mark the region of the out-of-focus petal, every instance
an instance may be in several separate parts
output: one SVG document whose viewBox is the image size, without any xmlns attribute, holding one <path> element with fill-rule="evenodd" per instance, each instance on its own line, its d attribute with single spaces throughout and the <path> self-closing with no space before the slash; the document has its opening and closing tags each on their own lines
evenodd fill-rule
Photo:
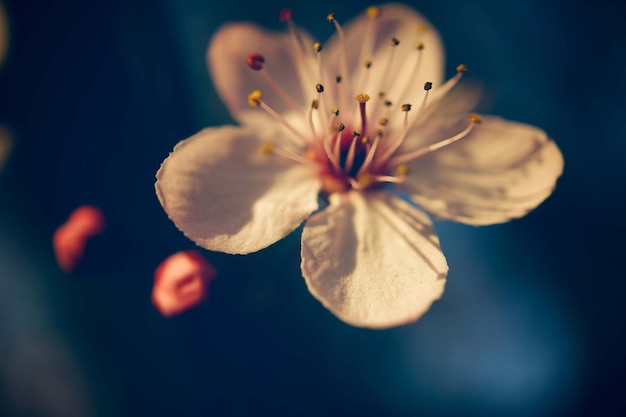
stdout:
<svg viewBox="0 0 626 417">
<path fill-rule="evenodd" d="M 68 220 L 68 222 L 74 230 L 87 237 L 101 233 L 105 227 L 105 218 L 103 213 L 98 207 L 89 205 L 83 205 L 74 210 Z"/>
<path fill-rule="evenodd" d="M 4 4 L 0 1 L 0 68 L 4 64 L 8 50 L 9 46 L 9 24 Z"/>
<path fill-rule="evenodd" d="M 381 191 L 364 194 L 355 192 L 331 194 L 329 207 L 311 217 L 305 226 L 302 237 L 302 271 L 310 292 L 328 309 L 346 323 L 360 327 L 381 328 L 399 325 L 411 322 L 422 316 L 443 293 L 448 267 L 431 224 L 427 216 L 407 203 Z"/>
<path fill-rule="evenodd" d="M 549 196 L 563 170 L 563 157 L 556 144 L 546 136 L 545 132 L 535 127 L 494 117 L 485 117 L 469 136 L 451 145 L 408 163 L 410 173 L 400 188 L 408 192 L 414 201 L 427 211 L 440 218 L 449 219 L 473 225 L 483 225 L 503 222 L 523 216 Z"/>
<path fill-rule="evenodd" d="M 249 23 L 237 23 L 224 25 L 214 35 L 207 52 L 208 65 L 216 88 L 234 118 L 244 125 L 261 125 L 272 118 L 263 111 L 248 104 L 248 95 L 255 90 L 260 90 L 263 94 L 263 100 L 280 114 L 293 122 L 299 119 L 305 120 L 307 110 L 316 93 L 315 86 L 318 81 L 307 76 L 314 64 L 312 44 L 307 35 L 301 32 L 302 45 L 306 47 L 306 51 L 298 51 L 289 33 L 268 31 Z M 289 97 L 293 102 L 293 107 L 282 98 L 277 89 L 264 76 L 262 72 L 250 69 L 246 63 L 246 58 L 252 53 L 262 54 L 265 61 L 263 68 Z M 294 119 L 288 113 L 298 113 Z M 272 121 L 272 125 L 279 125 Z"/>
<path fill-rule="evenodd" d="M 261 151 L 262 143 L 253 130 L 233 127 L 223 127 L 216 129 L 207 129 L 178 144 L 157 173 L 156 189 L 159 200 L 170 218 L 186 236 L 204 248 L 234 254 L 243 254 L 260 250 L 286 236 L 318 208 L 317 199 L 320 183 L 312 168 L 274 154 L 266 154 Z"/>
<path fill-rule="evenodd" d="M 53 235 L 53 247 L 58 264 L 62 270 L 69 273 L 74 270 L 83 258 L 87 241 L 92 237 L 102 232 L 105 227 L 105 218 L 103 213 L 98 207 L 85 205 L 75 209 L 64 224 L 57 229 Z"/>
<path fill-rule="evenodd" d="M 56 259 L 59 266 L 64 272 L 69 273 L 75 269 L 83 257 L 86 243 L 86 237 L 84 236 L 71 226 L 66 223 L 55 231 L 53 235 L 53 247 Z"/>
<path fill-rule="evenodd" d="M 435 88 L 441 84 L 444 74 L 444 48 L 438 33 L 425 17 L 409 7 L 399 4 L 388 4 L 379 7 L 380 15 L 374 18 L 368 17 L 365 13 L 350 21 L 344 26 L 345 40 L 345 49 L 341 44 L 337 33 L 327 42 L 324 60 L 329 70 L 327 75 L 333 79 L 337 75 L 343 75 L 342 84 L 346 82 L 354 87 L 349 96 L 352 100 L 355 94 L 366 93 L 378 100 L 388 99 L 398 104 L 408 94 L 413 102 L 423 94 L 422 87 L 426 81 L 432 82 Z M 348 74 L 341 74 L 341 61 L 344 54 L 346 58 Z M 391 42 L 394 36 L 400 43 L 392 48 Z M 371 66 L 367 71 L 363 62 L 367 60 L 371 61 Z M 424 47 L 419 53 L 416 47 L 417 43 L 422 43 Z M 384 98 L 377 97 L 382 90 L 386 93 Z M 419 55 L 420 63 L 416 66 Z M 370 72 L 366 78 L 365 72 Z"/>
<path fill-rule="evenodd" d="M 8 159 L 13 143 L 10 131 L 4 126 L 0 126 L 0 172 Z"/>
<path fill-rule="evenodd" d="M 167 317 L 178 314 L 198 304 L 207 296 L 210 283 L 217 275 L 215 268 L 198 251 L 190 250 L 177 253 L 166 258 L 158 267 L 155 272 L 155 278 L 152 296 L 152 302 L 161 313 Z"/>
</svg>

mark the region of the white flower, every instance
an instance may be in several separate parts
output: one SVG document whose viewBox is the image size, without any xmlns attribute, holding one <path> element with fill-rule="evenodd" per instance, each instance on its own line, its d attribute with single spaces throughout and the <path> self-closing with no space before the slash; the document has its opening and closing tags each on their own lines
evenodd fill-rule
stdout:
<svg viewBox="0 0 626 417">
<path fill-rule="evenodd" d="M 157 173 L 156 193 L 167 214 L 187 237 L 206 249 L 236 254 L 258 251 L 284 237 L 306 220 L 302 235 L 302 272 L 311 293 L 340 319 L 355 326 L 383 328 L 417 320 L 442 294 L 448 267 L 428 216 L 398 195 L 403 193 L 433 216 L 476 225 L 498 223 L 522 216 L 549 196 L 563 168 L 562 154 L 541 129 L 492 117 L 469 116 L 476 95 L 452 90 L 466 68 L 460 65 L 454 78 L 442 83 L 444 55 L 439 35 L 419 13 L 397 4 L 371 8 L 342 29 L 333 14 L 327 17 L 338 33 L 323 47 L 295 26 L 287 9 L 280 14 L 290 31 L 276 34 L 247 23 L 225 25 L 216 33 L 208 51 L 209 67 L 219 94 L 242 127 L 209 128 L 178 144 Z M 328 206 L 318 211 L 318 195 L 328 200 Z"/>
</svg>

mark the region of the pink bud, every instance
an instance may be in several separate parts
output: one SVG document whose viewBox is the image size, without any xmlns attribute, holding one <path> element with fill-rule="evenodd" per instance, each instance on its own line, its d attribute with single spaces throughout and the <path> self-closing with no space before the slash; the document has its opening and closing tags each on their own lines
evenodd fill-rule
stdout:
<svg viewBox="0 0 626 417">
<path fill-rule="evenodd" d="M 53 236 L 53 246 L 57 262 L 62 270 L 69 273 L 74 270 L 83 257 L 86 244 L 88 239 L 102 232 L 105 227 L 105 220 L 104 216 L 99 208 L 92 206 L 82 206 L 74 210 L 66 222 L 57 229 Z"/>
<path fill-rule="evenodd" d="M 161 313 L 167 317 L 178 314 L 200 303 L 208 294 L 209 284 L 218 275 L 215 269 L 198 251 L 190 250 L 177 253 L 168 257 L 157 267 L 152 295 L 152 302 Z"/>
</svg>

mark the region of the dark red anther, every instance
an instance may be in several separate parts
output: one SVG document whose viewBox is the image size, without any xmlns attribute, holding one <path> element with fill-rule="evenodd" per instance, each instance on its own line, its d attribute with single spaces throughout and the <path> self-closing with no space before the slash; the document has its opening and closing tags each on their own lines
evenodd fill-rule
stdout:
<svg viewBox="0 0 626 417">
<path fill-rule="evenodd" d="M 287 8 L 283 8 L 280 12 L 279 19 L 280 22 L 284 22 L 289 21 L 292 19 L 292 10 Z"/>
<path fill-rule="evenodd" d="M 265 61 L 264 57 L 261 54 L 257 53 L 250 53 L 246 59 L 246 63 L 248 67 L 256 71 L 258 71 L 262 69 Z"/>
</svg>

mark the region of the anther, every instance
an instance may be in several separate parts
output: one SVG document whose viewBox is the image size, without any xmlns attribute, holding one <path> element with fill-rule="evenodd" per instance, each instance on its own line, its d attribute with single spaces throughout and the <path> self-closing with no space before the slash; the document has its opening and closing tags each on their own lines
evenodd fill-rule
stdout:
<svg viewBox="0 0 626 417">
<path fill-rule="evenodd" d="M 336 116 L 340 115 L 339 114 L 339 109 L 335 108 L 334 107 L 331 111 L 332 114 Z"/>
<path fill-rule="evenodd" d="M 404 104 L 401 106 L 401 110 L 404 112 L 407 112 L 411 110 L 411 104 L 406 103 L 408 104 Z"/>
<path fill-rule="evenodd" d="M 366 15 L 371 18 L 374 18 L 380 16 L 380 8 L 375 6 L 369 6 L 366 11 Z"/>
<path fill-rule="evenodd" d="M 482 119 L 479 115 L 475 114 L 471 114 L 469 117 L 469 121 L 472 123 L 482 123 Z"/>
<path fill-rule="evenodd" d="M 408 175 L 409 171 L 409 169 L 407 165 L 402 164 L 396 167 L 396 173 L 401 176 L 405 176 Z"/>
<path fill-rule="evenodd" d="M 379 137 L 381 137 L 385 134 L 384 133 L 383 129 L 378 129 L 377 132 L 377 136 Z"/>
<path fill-rule="evenodd" d="M 394 104 L 389 100 L 385 100 L 384 104 L 386 107 L 390 107 Z"/>
<path fill-rule="evenodd" d="M 390 43 L 392 47 L 398 46 L 400 42 L 396 37 L 392 37 L 391 42 L 392 43 Z"/>
<path fill-rule="evenodd" d="M 432 82 L 426 82 L 424 85 L 424 90 L 428 91 L 432 89 Z"/>
<path fill-rule="evenodd" d="M 279 15 L 279 21 L 282 22 L 290 21 L 292 18 L 292 10 L 287 8 L 282 8 Z"/>
<path fill-rule="evenodd" d="M 262 154 L 267 155 L 273 153 L 274 149 L 275 149 L 273 144 L 269 142 L 266 142 L 261 145 L 260 150 Z"/>
<path fill-rule="evenodd" d="M 328 14 L 326 18 L 328 22 L 333 22 L 335 19 L 335 14 L 333 13 L 329 13 L 331 14 Z"/>
<path fill-rule="evenodd" d="M 340 123 L 338 127 L 338 131 L 341 132 L 344 130 L 345 130 L 345 125 L 342 123 Z"/>
<path fill-rule="evenodd" d="M 317 42 L 313 44 L 313 47 L 314 51 L 318 53 L 321 52 L 322 48 L 322 45 L 318 42 Z"/>
<path fill-rule="evenodd" d="M 358 102 L 363 104 L 369 101 L 370 100 L 370 96 L 364 93 L 360 93 L 362 94 L 358 94 L 355 98 Z"/>
<path fill-rule="evenodd" d="M 388 119 L 386 118 L 381 118 L 378 123 L 382 126 L 386 126 L 388 122 Z"/>
<path fill-rule="evenodd" d="M 365 61 L 364 62 L 364 66 L 367 70 L 368 69 L 371 67 L 372 63 L 372 61 L 371 60 L 367 60 Z"/>
<path fill-rule="evenodd" d="M 361 135 L 360 132 L 356 131 L 353 131 L 353 137 L 357 137 Z"/>
<path fill-rule="evenodd" d="M 260 105 L 262 97 L 262 93 L 258 90 L 254 90 L 253 92 L 249 94 L 248 99 L 248 104 L 253 107 L 256 107 Z"/>
<path fill-rule="evenodd" d="M 265 61 L 264 56 L 258 53 L 250 53 L 246 59 L 246 63 L 248 67 L 256 71 L 258 71 L 262 69 Z"/>
<path fill-rule="evenodd" d="M 416 25 L 416 32 L 419 34 L 424 34 L 429 31 L 427 30 L 429 29 L 427 24 L 423 23 Z"/>
<path fill-rule="evenodd" d="M 417 42 L 416 49 L 420 51 L 424 49 L 424 44 L 421 42 L 419 42 L 418 44 Z"/>
<path fill-rule="evenodd" d="M 324 90 L 324 88 L 322 84 L 316 84 L 316 90 L 318 93 L 322 93 Z"/>
<path fill-rule="evenodd" d="M 338 84 L 341 83 L 342 79 L 343 78 L 339 75 L 335 77 L 336 84 L 337 82 Z"/>
<path fill-rule="evenodd" d="M 468 69 L 467 69 L 466 65 L 462 64 L 461 64 L 457 66 L 456 69 L 458 73 L 463 73 L 467 72 Z"/>
<path fill-rule="evenodd" d="M 311 108 L 314 109 L 318 109 L 319 105 L 319 101 L 317 99 L 313 99 L 311 104 Z"/>
<path fill-rule="evenodd" d="M 378 93 L 378 96 L 382 98 L 383 97 L 385 96 L 385 92 L 382 91 Z"/>
</svg>

